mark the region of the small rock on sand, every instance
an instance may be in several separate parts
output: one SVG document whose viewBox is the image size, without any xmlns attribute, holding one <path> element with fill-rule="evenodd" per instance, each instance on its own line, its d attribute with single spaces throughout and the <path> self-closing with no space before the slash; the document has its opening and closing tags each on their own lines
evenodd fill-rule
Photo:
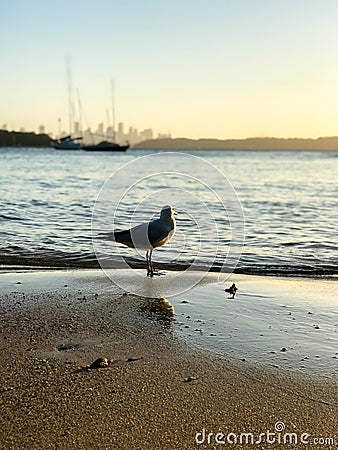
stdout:
<svg viewBox="0 0 338 450">
<path fill-rule="evenodd" d="M 97 359 L 88 367 L 91 369 L 105 368 L 109 366 L 109 361 L 107 358 L 103 357 Z"/>
<path fill-rule="evenodd" d="M 190 382 L 191 382 L 197 379 L 197 377 L 191 376 L 187 377 L 184 379 L 184 381 L 185 383 Z"/>
</svg>

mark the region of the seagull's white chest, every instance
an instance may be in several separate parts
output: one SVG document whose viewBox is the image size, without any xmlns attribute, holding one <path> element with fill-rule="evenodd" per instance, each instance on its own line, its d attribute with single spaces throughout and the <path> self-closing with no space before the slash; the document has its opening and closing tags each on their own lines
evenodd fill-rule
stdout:
<svg viewBox="0 0 338 450">
<path fill-rule="evenodd" d="M 173 229 L 169 232 L 168 237 L 168 241 L 170 241 L 173 237 L 176 231 L 176 222 L 174 218 L 173 220 Z"/>
</svg>

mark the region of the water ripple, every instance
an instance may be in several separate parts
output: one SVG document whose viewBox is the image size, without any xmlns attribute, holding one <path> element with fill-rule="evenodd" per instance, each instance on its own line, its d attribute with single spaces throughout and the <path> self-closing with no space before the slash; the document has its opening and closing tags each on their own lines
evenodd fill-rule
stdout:
<svg viewBox="0 0 338 450">
<path fill-rule="evenodd" d="M 245 244 L 236 270 L 244 273 L 294 275 L 308 275 L 312 276 L 338 273 L 337 237 L 338 233 L 338 219 L 337 186 L 338 160 L 335 152 L 292 152 L 207 152 L 199 151 L 198 156 L 208 159 L 232 178 L 232 182 L 242 203 L 245 219 Z M 145 153 L 137 151 L 109 159 L 103 155 L 84 155 L 86 162 L 85 166 L 73 154 L 61 155 L 53 150 L 11 149 L 0 151 L 0 164 L 2 175 L 0 182 L 0 264 L 13 265 L 31 265 L 63 267 L 98 267 L 91 243 L 91 219 L 92 209 L 101 186 L 117 167 Z M 214 259 L 212 270 L 221 270 L 231 241 L 231 224 L 223 211 L 201 184 L 176 176 L 175 183 L 181 190 L 194 194 L 195 198 L 205 201 L 217 223 L 218 240 L 203 233 L 203 228 L 209 226 L 202 215 L 197 219 L 202 227 L 202 242 L 199 242 L 200 232 L 194 225 L 195 204 L 182 198 L 178 206 L 176 197 L 172 202 L 178 209 L 178 230 L 184 234 L 184 241 L 177 235 L 172 245 L 153 253 L 158 264 L 164 267 L 183 268 L 196 259 L 201 267 Z M 130 214 L 135 212 L 132 224 L 152 218 L 162 207 L 161 201 L 154 205 L 147 204 L 143 210 L 138 210 L 138 203 L 153 191 L 167 188 L 165 182 L 150 178 L 147 184 L 141 185 L 121 204 L 115 227 L 122 228 L 131 225 Z M 144 257 L 131 249 L 121 248 L 120 252 L 132 265 L 144 265 Z M 200 175 L 196 167 L 196 179 Z M 103 224 L 109 229 L 111 224 Z"/>
</svg>

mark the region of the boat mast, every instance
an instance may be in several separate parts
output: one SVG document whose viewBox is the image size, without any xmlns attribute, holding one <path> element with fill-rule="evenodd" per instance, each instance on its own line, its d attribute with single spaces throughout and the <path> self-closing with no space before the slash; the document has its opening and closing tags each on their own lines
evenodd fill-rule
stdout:
<svg viewBox="0 0 338 450">
<path fill-rule="evenodd" d="M 108 108 L 106 110 L 106 130 L 105 137 L 108 141 L 110 137 L 111 139 L 110 133 L 107 131 L 109 131 L 110 123 L 110 114 L 109 114 L 110 112 Z"/>
<path fill-rule="evenodd" d="M 76 91 L 77 97 L 78 108 L 79 116 L 79 129 L 82 134 L 82 104 L 81 102 L 79 89 L 77 87 Z"/>
<path fill-rule="evenodd" d="M 115 80 L 111 79 L 111 85 L 112 103 L 112 120 L 113 134 L 113 138 L 114 142 L 116 141 L 116 137 L 115 130 L 116 126 L 115 119 L 115 114 L 114 89 L 114 81 Z"/>
<path fill-rule="evenodd" d="M 69 135 L 71 135 L 73 130 L 73 116 L 74 112 L 73 109 L 72 88 L 72 80 L 71 65 L 71 61 L 70 56 L 67 56 L 66 59 L 67 80 L 68 84 L 68 104 L 69 124 Z"/>
</svg>

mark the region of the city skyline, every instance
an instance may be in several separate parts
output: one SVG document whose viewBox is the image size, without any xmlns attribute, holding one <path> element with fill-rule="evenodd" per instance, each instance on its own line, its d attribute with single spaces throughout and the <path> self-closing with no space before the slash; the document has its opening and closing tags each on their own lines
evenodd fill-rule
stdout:
<svg viewBox="0 0 338 450">
<path fill-rule="evenodd" d="M 125 128 L 125 124 L 122 122 L 118 122 L 116 129 L 114 132 L 112 125 L 101 122 L 97 124 L 97 128 L 82 128 L 78 122 L 74 120 L 71 136 L 77 137 L 81 137 L 85 143 L 98 143 L 104 139 L 115 140 L 119 143 L 128 143 L 132 145 L 140 142 L 154 139 L 169 138 L 171 137 L 170 132 L 166 133 L 155 133 L 153 129 L 151 128 L 140 130 L 137 128 L 130 125 Z M 0 130 L 22 132 L 33 132 L 37 134 L 46 134 L 52 138 L 57 139 L 70 135 L 69 130 L 66 130 L 61 127 L 57 133 L 50 131 L 42 124 L 34 129 L 26 129 L 20 126 L 16 129 L 9 127 L 6 123 L 0 126 Z"/>
<path fill-rule="evenodd" d="M 191 0 L 155 1 L 140 2 L 135 0 L 117 1 L 99 0 L 95 3 L 76 0 L 54 2 L 19 0 L 2 5 L 3 24 L 0 31 L 0 48 L 4 70 L 0 74 L 0 121 L 12 129 L 36 130 L 42 122 L 48 132 L 58 135 L 60 117 L 63 129 L 68 131 L 68 88 L 65 63 L 67 55 L 71 59 L 74 104 L 78 89 L 86 119 L 82 128 L 108 122 L 106 115 L 111 116 L 111 77 L 115 80 L 116 121 L 143 130 L 151 129 L 176 137 L 225 139 L 268 136 L 285 137 L 312 137 L 337 135 L 338 119 L 338 28 L 338 2 L 334 0 L 319 2 L 315 0 L 285 0 L 281 2 L 266 0 L 202 0 L 197 3 Z"/>
</svg>

